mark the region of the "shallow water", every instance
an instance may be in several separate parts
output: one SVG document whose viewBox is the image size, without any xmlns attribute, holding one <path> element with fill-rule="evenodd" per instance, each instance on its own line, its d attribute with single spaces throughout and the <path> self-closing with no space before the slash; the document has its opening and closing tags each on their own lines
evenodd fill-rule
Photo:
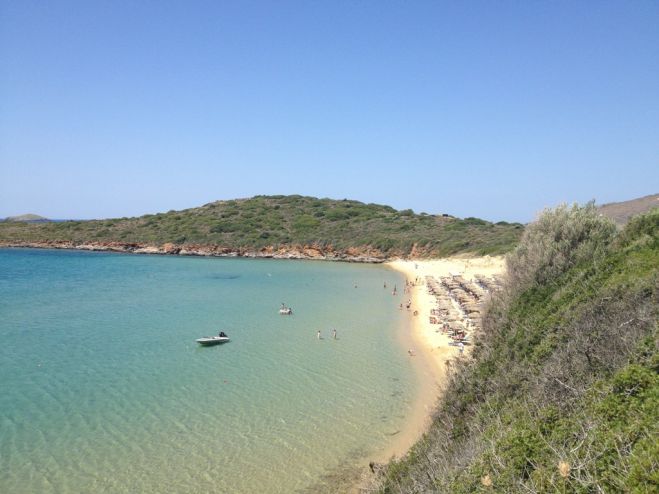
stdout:
<svg viewBox="0 0 659 494">
<path fill-rule="evenodd" d="M 415 373 L 396 339 L 403 317 L 383 282 L 402 284 L 401 276 L 380 266 L 317 262 L 141 256 L 70 251 L 0 249 L 0 492 L 22 493 L 135 492 L 292 492 L 306 489 L 384 448 L 400 428 L 415 398 Z M 232 342 L 216 347 L 199 347 L 194 338 L 217 333 L 221 328 L 231 336 Z M 296 313 L 290 317 L 277 314 L 281 301 L 291 305 Z M 331 339 L 331 328 L 337 329 L 338 340 Z M 325 339 L 315 338 L 319 329 Z"/>
</svg>

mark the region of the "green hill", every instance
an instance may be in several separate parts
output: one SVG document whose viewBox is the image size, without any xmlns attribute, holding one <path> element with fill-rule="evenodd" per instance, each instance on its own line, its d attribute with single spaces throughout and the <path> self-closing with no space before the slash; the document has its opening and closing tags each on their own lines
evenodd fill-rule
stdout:
<svg viewBox="0 0 659 494">
<path fill-rule="evenodd" d="M 372 492 L 401 493 L 442 492 L 450 493 L 497 492 L 572 493 L 620 492 L 639 493 L 659 492 L 659 273 L 659 208 L 631 220 L 619 234 L 612 221 L 601 216 L 591 204 L 583 208 L 561 208 L 545 212 L 536 223 L 528 226 L 518 247 L 508 257 L 508 285 L 491 305 L 483 323 L 484 333 L 479 336 L 473 355 L 454 362 L 449 383 L 436 412 L 431 429 L 406 458 L 383 467 Z"/>
<path fill-rule="evenodd" d="M 0 224 L 0 243 L 36 242 L 112 242 L 151 245 L 175 244 L 179 246 L 194 245 L 218 246 L 231 251 L 250 249 L 285 248 L 289 246 L 313 246 L 323 249 L 345 251 L 356 249 L 373 251 L 374 255 L 389 256 L 398 255 L 437 256 L 468 252 L 478 254 L 500 254 L 508 251 L 518 242 L 523 230 L 522 224 L 492 223 L 475 218 L 460 219 L 441 215 L 416 214 L 411 210 L 398 211 L 391 207 L 348 200 L 321 199 L 295 195 L 291 196 L 257 196 L 253 198 L 213 202 L 197 208 L 131 218 L 39 224 L 6 223 Z"/>
</svg>

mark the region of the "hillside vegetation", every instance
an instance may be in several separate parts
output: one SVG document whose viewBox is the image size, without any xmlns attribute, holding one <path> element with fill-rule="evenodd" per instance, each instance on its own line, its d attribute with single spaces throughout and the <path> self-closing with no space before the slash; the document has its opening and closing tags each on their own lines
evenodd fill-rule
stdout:
<svg viewBox="0 0 659 494">
<path fill-rule="evenodd" d="M 481 254 L 499 254 L 509 251 L 518 242 L 523 230 L 523 225 L 501 222 L 496 224 L 475 218 L 460 219 L 442 216 L 415 213 L 411 210 L 397 211 L 391 207 L 348 200 L 333 200 L 293 195 L 289 196 L 259 196 L 248 199 L 213 202 L 197 208 L 131 218 L 39 224 L 0 223 L 0 242 L 33 242 L 56 241 L 85 242 L 115 242 L 153 244 L 173 243 L 179 245 L 197 244 L 222 246 L 231 249 L 258 249 L 270 246 L 277 248 L 292 245 L 313 245 L 333 248 L 338 250 L 359 247 L 375 249 L 384 255 L 406 255 L 439 256 L 465 252 Z"/>
<path fill-rule="evenodd" d="M 431 429 L 406 458 L 383 467 L 373 491 L 389 493 L 557 492 L 568 493 L 659 492 L 659 369 L 658 340 L 659 208 L 635 218 L 618 234 L 613 223 L 590 205 L 583 207 L 562 207 L 545 212 L 536 223 L 528 226 L 518 248 L 508 256 L 509 279 L 507 287 L 492 302 L 472 356 L 453 361 L 449 384 L 437 409 Z"/>
</svg>

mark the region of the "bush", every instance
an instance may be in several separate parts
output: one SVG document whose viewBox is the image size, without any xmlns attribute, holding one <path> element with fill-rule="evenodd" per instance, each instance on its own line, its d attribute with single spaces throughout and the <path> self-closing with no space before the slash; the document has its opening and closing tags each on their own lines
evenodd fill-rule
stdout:
<svg viewBox="0 0 659 494">
<path fill-rule="evenodd" d="M 301 215 L 294 220 L 293 226 L 295 230 L 302 231 L 307 231 L 317 227 L 320 223 L 318 219 L 310 215 Z"/>
<path fill-rule="evenodd" d="M 215 233 L 224 233 L 233 232 L 239 229 L 239 225 L 234 223 L 225 221 L 226 222 L 221 222 L 214 225 L 210 230 L 210 232 Z"/>
<path fill-rule="evenodd" d="M 608 247 L 616 232 L 615 224 L 610 220 L 600 215 L 592 202 L 582 207 L 575 204 L 571 207 L 564 205 L 544 211 L 536 222 L 527 227 L 518 246 L 507 258 L 509 285 L 520 291 L 534 284 L 542 284 L 550 282 L 573 266 L 588 260 L 596 260 L 606 253 Z"/>
<path fill-rule="evenodd" d="M 349 217 L 346 211 L 344 211 L 337 209 L 331 209 L 326 213 L 326 218 L 331 221 L 336 221 L 348 219 Z"/>
<path fill-rule="evenodd" d="M 463 220 L 463 223 L 467 225 L 471 225 L 484 226 L 489 224 L 490 223 L 486 221 L 478 218 L 472 217 L 468 217 Z"/>
<path fill-rule="evenodd" d="M 644 214 L 633 217 L 629 222 L 617 240 L 621 246 L 628 246 L 633 242 L 645 239 L 656 248 L 659 247 L 659 235 L 656 234 L 659 232 L 659 208 L 656 208 Z"/>
</svg>

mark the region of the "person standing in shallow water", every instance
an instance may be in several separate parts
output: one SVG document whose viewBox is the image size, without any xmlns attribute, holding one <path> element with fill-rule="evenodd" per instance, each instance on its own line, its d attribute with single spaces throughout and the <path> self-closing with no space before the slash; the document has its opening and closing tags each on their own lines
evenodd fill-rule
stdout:
<svg viewBox="0 0 659 494">
<path fill-rule="evenodd" d="M 332 333 L 332 337 L 335 341 L 337 338 L 337 333 L 336 329 L 333 329 Z"/>
<path fill-rule="evenodd" d="M 317 332 L 317 339 L 319 339 L 320 341 L 321 337 L 321 332 L 319 329 Z"/>
</svg>

